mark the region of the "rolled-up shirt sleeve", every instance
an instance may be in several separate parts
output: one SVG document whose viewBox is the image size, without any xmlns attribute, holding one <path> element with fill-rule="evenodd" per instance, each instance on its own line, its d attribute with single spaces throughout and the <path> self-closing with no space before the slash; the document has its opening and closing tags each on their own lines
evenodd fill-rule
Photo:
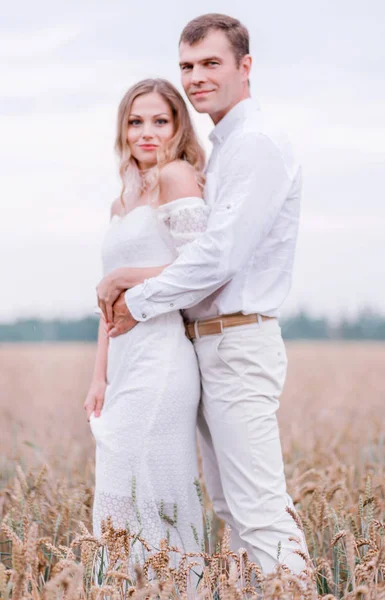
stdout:
<svg viewBox="0 0 385 600">
<path fill-rule="evenodd" d="M 223 175 L 218 183 L 218 191 L 212 207 L 206 230 L 199 238 L 185 247 L 177 259 L 158 276 L 147 280 L 142 284 L 125 292 L 126 303 L 133 317 L 139 321 L 144 321 L 164 313 L 193 306 L 214 292 L 226 283 L 241 269 L 245 266 L 260 242 L 268 234 L 293 182 L 293 178 L 287 169 L 280 151 L 268 136 L 252 132 L 238 132 L 227 140 L 228 150 L 221 158 L 220 170 Z"/>
</svg>

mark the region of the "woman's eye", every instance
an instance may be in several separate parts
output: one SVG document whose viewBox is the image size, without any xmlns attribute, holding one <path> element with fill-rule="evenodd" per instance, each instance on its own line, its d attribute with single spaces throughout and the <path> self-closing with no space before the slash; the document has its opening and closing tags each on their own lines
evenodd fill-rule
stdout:
<svg viewBox="0 0 385 600">
<path fill-rule="evenodd" d="M 165 119 L 157 119 L 156 121 L 156 125 L 157 124 L 163 125 L 168 123 L 169 122 Z"/>
<path fill-rule="evenodd" d="M 129 125 L 131 125 L 135 126 L 139 124 L 140 124 L 140 120 L 138 119 L 133 119 L 129 121 Z"/>
</svg>

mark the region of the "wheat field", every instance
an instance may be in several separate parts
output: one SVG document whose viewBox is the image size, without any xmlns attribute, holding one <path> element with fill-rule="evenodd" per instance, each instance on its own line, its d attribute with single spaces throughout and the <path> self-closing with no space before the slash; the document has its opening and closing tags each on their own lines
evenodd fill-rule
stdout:
<svg viewBox="0 0 385 600">
<path fill-rule="evenodd" d="M 0 597 L 21 599 L 56 598 L 185 598 L 190 597 L 214 599 L 247 598 L 338 598 L 385 599 L 385 581 L 384 517 L 385 503 L 384 457 L 385 344 L 313 342 L 292 342 L 287 345 L 289 368 L 279 416 L 288 487 L 296 505 L 307 538 L 310 555 L 305 572 L 299 577 L 291 575 L 281 563 L 274 574 L 265 577 L 243 552 L 233 554 L 228 547 L 228 533 L 226 529 L 214 554 L 183 558 L 176 572 L 168 566 L 166 541 L 148 562 L 131 577 L 124 570 L 134 540 L 123 530 L 117 531 L 107 522 L 101 540 L 93 539 L 91 524 L 94 466 L 93 461 L 94 445 L 82 406 L 90 379 L 95 348 L 93 344 L 0 345 L 0 411 L 1 433 L 0 492 Z M 198 589 L 192 591 L 188 584 L 192 561 L 197 558 L 206 562 Z M 108 573 L 101 579 L 95 580 L 96 557 L 103 547 L 109 549 Z M 211 519 L 211 508 L 206 499 L 206 510 Z"/>
</svg>

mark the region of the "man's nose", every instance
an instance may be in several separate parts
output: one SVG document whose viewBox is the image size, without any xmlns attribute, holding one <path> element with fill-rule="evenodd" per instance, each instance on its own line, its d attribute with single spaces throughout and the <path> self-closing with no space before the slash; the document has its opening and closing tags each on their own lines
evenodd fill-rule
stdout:
<svg viewBox="0 0 385 600">
<path fill-rule="evenodd" d="M 204 75 L 202 67 L 199 65 L 195 65 L 192 70 L 191 75 L 191 83 L 194 85 L 198 85 L 205 82 L 206 81 L 206 77 Z"/>
</svg>

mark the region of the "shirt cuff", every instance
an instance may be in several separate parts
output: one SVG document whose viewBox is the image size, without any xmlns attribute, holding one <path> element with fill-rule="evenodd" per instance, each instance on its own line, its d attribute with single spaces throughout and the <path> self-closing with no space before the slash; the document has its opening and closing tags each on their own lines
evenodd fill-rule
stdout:
<svg viewBox="0 0 385 600">
<path fill-rule="evenodd" d="M 124 295 L 126 304 L 131 314 L 136 321 L 143 322 L 148 320 L 156 315 L 154 309 L 148 301 L 145 292 L 145 284 L 141 284 L 127 290 Z"/>
</svg>

